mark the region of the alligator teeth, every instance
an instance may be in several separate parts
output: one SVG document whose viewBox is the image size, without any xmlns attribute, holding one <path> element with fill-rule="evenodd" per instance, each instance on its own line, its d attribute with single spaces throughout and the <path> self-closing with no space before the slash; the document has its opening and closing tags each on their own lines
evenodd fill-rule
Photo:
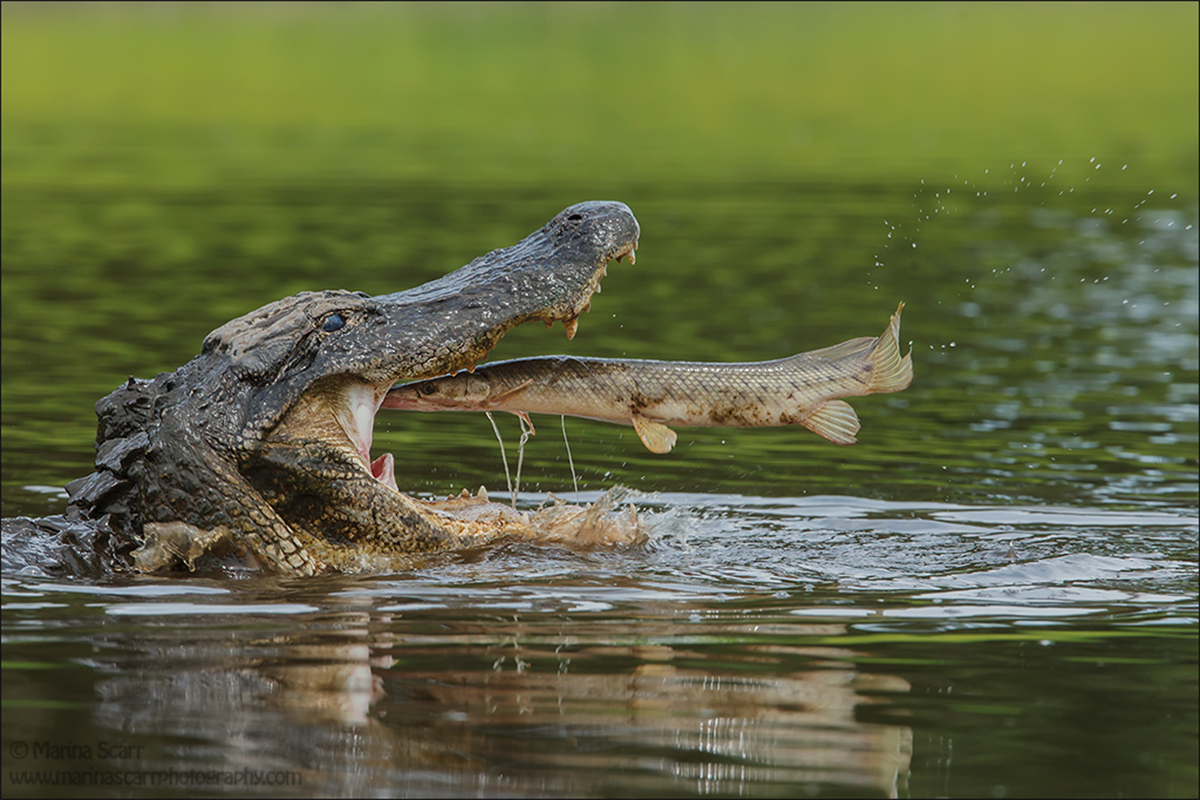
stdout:
<svg viewBox="0 0 1200 800">
<path fill-rule="evenodd" d="M 578 317 L 576 316 L 568 320 L 564 320 L 563 323 L 568 340 L 573 339 L 576 333 L 578 324 Z"/>
<path fill-rule="evenodd" d="M 585 304 L 583 308 L 583 312 L 585 313 L 589 313 L 591 308 L 591 304 L 590 300 L 585 303 Z"/>
</svg>

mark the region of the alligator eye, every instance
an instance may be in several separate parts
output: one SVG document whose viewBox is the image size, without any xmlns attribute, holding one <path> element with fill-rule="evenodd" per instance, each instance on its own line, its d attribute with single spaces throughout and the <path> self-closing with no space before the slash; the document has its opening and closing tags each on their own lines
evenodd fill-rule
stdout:
<svg viewBox="0 0 1200 800">
<path fill-rule="evenodd" d="M 420 388 L 420 392 L 426 396 L 430 396 L 436 392 L 436 387 L 432 384 L 426 384 Z"/>
<path fill-rule="evenodd" d="M 338 313 L 331 313 L 325 320 L 321 329 L 325 332 L 333 332 L 343 327 L 345 323 L 343 318 Z"/>
</svg>

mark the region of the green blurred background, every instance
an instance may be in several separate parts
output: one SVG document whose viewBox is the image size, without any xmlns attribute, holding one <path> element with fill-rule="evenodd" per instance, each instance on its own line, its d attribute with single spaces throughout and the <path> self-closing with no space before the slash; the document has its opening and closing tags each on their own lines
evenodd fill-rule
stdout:
<svg viewBox="0 0 1200 800">
<path fill-rule="evenodd" d="M 1100 155 L 1178 174 L 1195 187 L 1197 164 L 1197 4 L 1106 3 L 766 4 L 746 3 L 378 4 L 5 4 L 3 14 L 3 162 L 5 183 L 218 185 L 243 180 L 406 180 L 543 185 L 802 177 L 922 178 L 990 163 Z M 185 146 L 192 155 L 183 163 L 174 153 Z"/>
</svg>

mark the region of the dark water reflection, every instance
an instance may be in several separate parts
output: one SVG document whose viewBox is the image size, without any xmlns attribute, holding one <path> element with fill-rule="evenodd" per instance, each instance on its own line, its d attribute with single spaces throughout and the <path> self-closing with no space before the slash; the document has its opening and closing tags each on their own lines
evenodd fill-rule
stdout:
<svg viewBox="0 0 1200 800">
<path fill-rule="evenodd" d="M 637 266 L 614 268 L 574 342 L 538 328 L 511 332 L 497 357 L 553 352 L 712 360 L 768 359 L 881 330 L 898 299 L 907 302 L 901 338 L 913 341 L 916 381 L 906 393 L 860 400 L 861 444 L 838 449 L 801 430 L 684 430 L 670 457 L 647 454 L 630 430 L 571 420 L 567 426 L 583 500 L 622 483 L 653 526 L 647 548 L 616 552 L 513 547 L 433 561 L 410 574 L 298 581 L 215 575 L 167 579 L 62 580 L 7 546 L 4 580 L 4 794 L 92 795 L 94 786 L 19 788 L 13 769 L 118 771 L 202 769 L 299 781 L 296 785 L 167 786 L 167 794 L 978 795 L 1011 796 L 1194 795 L 1197 778 L 1197 246 L 1195 202 L 1153 185 L 1059 186 L 1014 175 L 981 184 L 955 177 L 936 186 L 770 185 L 673 188 L 609 186 L 557 198 L 485 187 L 390 186 L 240 187 L 234 194 L 5 188 L 3 515 L 53 513 L 65 505 L 57 486 L 89 470 L 94 423 L 91 403 L 125 378 L 178 367 L 220 322 L 292 291 L 335 286 L 385 293 L 420 283 L 518 237 L 584 194 L 627 200 L 644 227 Z M 380 415 L 375 447 L 397 452 L 399 485 L 427 496 L 504 482 L 488 423 L 473 417 Z M 537 419 L 539 434 L 526 445 L 522 501 L 575 493 L 557 419 Z M 104 793 L 156 797 L 164 789 L 126 786 Z M 69 748 L 20 755 L 20 742 Z"/>
</svg>

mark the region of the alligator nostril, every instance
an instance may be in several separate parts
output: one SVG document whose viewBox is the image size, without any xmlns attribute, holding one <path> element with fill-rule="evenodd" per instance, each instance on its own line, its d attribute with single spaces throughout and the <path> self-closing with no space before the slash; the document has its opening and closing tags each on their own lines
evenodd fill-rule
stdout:
<svg viewBox="0 0 1200 800">
<path fill-rule="evenodd" d="M 567 219 L 570 221 L 579 221 L 583 219 L 583 214 L 575 213 L 568 216 Z"/>
</svg>

